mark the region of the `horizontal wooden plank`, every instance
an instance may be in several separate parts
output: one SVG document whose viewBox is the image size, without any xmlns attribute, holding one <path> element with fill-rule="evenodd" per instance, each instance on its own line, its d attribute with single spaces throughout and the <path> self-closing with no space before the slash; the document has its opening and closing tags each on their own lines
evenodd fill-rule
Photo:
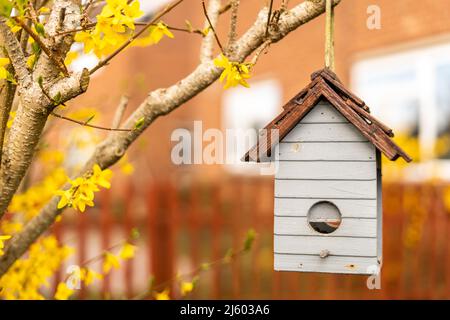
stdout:
<svg viewBox="0 0 450 320">
<path fill-rule="evenodd" d="M 348 120 L 343 116 L 330 104 L 326 102 L 320 102 L 302 119 L 300 123 L 348 123 Z"/>
<path fill-rule="evenodd" d="M 275 175 L 275 179 L 338 179 L 349 180 L 353 179 L 358 180 L 367 180 L 376 179 L 376 162 L 333 162 L 329 161 L 325 162 L 310 162 L 288 161 L 279 162 L 278 170 Z"/>
<path fill-rule="evenodd" d="M 313 236 L 336 237 L 348 236 L 353 237 L 376 237 L 377 233 L 377 219 L 343 218 L 339 227 L 333 232 L 329 234 L 321 234 L 314 230 L 309 224 L 306 217 L 275 217 L 274 222 L 274 233 L 278 235 L 306 235 Z"/>
<path fill-rule="evenodd" d="M 351 217 L 353 218 L 357 217 L 364 218 L 377 218 L 377 204 L 376 200 L 346 199 L 335 199 L 330 201 L 337 206 L 343 218 Z M 275 216 L 291 216 L 306 217 L 311 206 L 318 202 L 328 200 L 326 199 L 309 199 L 287 198 L 275 198 L 274 203 Z"/>
<path fill-rule="evenodd" d="M 327 258 L 323 259 L 317 256 L 309 255 L 297 255 L 275 254 L 274 257 L 274 269 L 280 271 L 318 272 L 331 273 L 356 274 L 371 274 L 380 267 L 376 257 L 363 257 L 341 256 L 328 256 Z"/>
<path fill-rule="evenodd" d="M 332 141 L 368 141 L 359 131 L 356 127 L 349 123 L 317 124 L 299 123 L 296 127 L 289 132 L 282 140 L 284 142 L 295 142 L 312 141 L 316 142 L 325 141 L 331 142 Z"/>
<path fill-rule="evenodd" d="M 285 143 L 281 142 L 279 145 L 279 160 L 332 160 L 339 161 L 337 160 L 370 161 L 375 160 L 375 148 L 372 143 L 368 142 L 324 142 L 316 143 L 312 142 L 308 143 L 301 143 L 297 142 L 291 143 Z"/>
<path fill-rule="evenodd" d="M 362 256 L 368 256 L 372 257 L 377 255 L 377 242 L 376 238 L 329 237 L 317 236 L 296 236 L 274 235 L 274 253 L 297 254 L 304 254 L 319 255 L 321 251 L 328 250 L 331 255 Z"/>
<path fill-rule="evenodd" d="M 338 198 L 369 199 L 376 199 L 376 180 L 370 181 L 347 181 L 325 180 L 320 181 L 308 180 L 275 180 L 275 196 L 280 197 L 318 198 Z"/>
</svg>

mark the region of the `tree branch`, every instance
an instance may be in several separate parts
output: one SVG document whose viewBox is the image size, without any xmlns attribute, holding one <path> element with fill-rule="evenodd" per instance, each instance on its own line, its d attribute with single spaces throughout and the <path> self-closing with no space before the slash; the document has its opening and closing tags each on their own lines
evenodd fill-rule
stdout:
<svg viewBox="0 0 450 320">
<path fill-rule="evenodd" d="M 213 56 L 214 40 L 215 36 L 215 32 L 214 28 L 216 27 L 220 13 L 221 4 L 221 0 L 210 0 L 208 5 L 207 14 L 205 18 L 204 29 L 210 28 L 209 32 L 204 38 L 201 45 L 200 52 L 200 60 L 202 63 L 211 60 Z M 202 2 L 202 6 L 204 5 Z"/>
<path fill-rule="evenodd" d="M 144 118 L 144 124 L 137 129 L 130 132 L 115 132 L 106 138 L 102 143 L 98 145 L 92 157 L 85 165 L 78 175 L 82 175 L 92 169 L 93 165 L 97 164 L 104 169 L 116 163 L 124 154 L 127 149 L 140 135 L 143 131 L 159 117 L 169 113 L 198 94 L 219 78 L 222 69 L 215 67 L 211 60 L 200 64 L 189 76 L 167 89 L 159 89 L 150 93 L 148 97 L 127 120 L 124 125 L 125 128 L 133 128 L 139 119 Z M 9 240 L 4 254 L 0 259 L 0 276 L 2 276 L 17 259 L 25 253 L 28 248 L 54 221 L 63 210 L 56 209 L 60 196 L 55 196 L 42 210 L 42 211 L 27 224 L 22 231 Z M 278 31 L 270 33 L 272 42 L 277 42 L 296 29 L 324 12 L 324 0 L 320 1 L 305 1 L 280 16 Z M 236 51 L 233 57 L 233 61 L 242 61 L 265 42 L 265 30 L 268 11 L 265 7 L 259 14 L 255 23 L 236 43 Z M 334 0 L 335 5 L 341 0 Z"/>
<path fill-rule="evenodd" d="M 151 21 L 146 24 L 140 31 L 135 34 L 129 39 L 121 46 L 110 55 L 103 60 L 98 63 L 90 72 L 91 75 L 101 68 L 106 65 L 116 56 L 125 49 L 136 39 L 140 36 L 160 19 L 169 12 L 180 4 L 184 0 L 177 0 L 167 6 L 160 12 L 153 17 Z"/>
<path fill-rule="evenodd" d="M 16 75 L 16 79 L 22 86 L 26 86 L 30 84 L 31 78 L 30 73 L 27 68 L 26 61 L 21 46 L 19 42 L 6 23 L 6 19 L 4 17 L 0 17 L 0 31 L 1 39 L 7 51 L 14 69 Z"/>
<path fill-rule="evenodd" d="M 232 52 L 234 49 L 234 44 L 236 40 L 237 36 L 237 29 L 238 13 L 238 9 L 240 4 L 240 0 L 231 0 L 231 15 L 230 28 L 228 37 L 228 41 L 227 50 Z"/>
<path fill-rule="evenodd" d="M 16 90 L 16 85 L 11 83 L 6 80 L 0 80 L 0 140 L 0 169 L 1 165 L 2 152 L 9 116 L 12 106 Z M 13 69 L 12 66 L 7 69 L 8 72 L 13 73 Z M 0 58 L 4 57 L 2 50 L 0 48 Z"/>
</svg>

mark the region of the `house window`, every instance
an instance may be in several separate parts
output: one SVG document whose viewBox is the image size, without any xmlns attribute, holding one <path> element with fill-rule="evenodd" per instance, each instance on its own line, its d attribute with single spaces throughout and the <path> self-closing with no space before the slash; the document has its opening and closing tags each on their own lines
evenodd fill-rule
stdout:
<svg viewBox="0 0 450 320">
<path fill-rule="evenodd" d="M 355 63 L 351 73 L 353 91 L 364 100 L 371 109 L 373 114 L 394 129 L 396 136 L 405 137 L 416 142 L 417 152 L 407 149 L 406 151 L 412 154 L 415 161 L 419 160 L 426 163 L 437 163 L 431 160 L 446 160 L 450 158 L 450 43 L 435 45 L 430 45 L 405 51 L 377 56 L 361 60 Z M 442 163 L 442 168 L 447 167 L 445 175 L 450 176 L 449 163 Z"/>
<path fill-rule="evenodd" d="M 225 92 L 222 102 L 222 127 L 230 133 L 226 135 L 227 143 L 226 158 L 232 160 L 227 162 L 226 168 L 232 172 L 237 173 L 243 173 L 256 174 L 258 172 L 258 165 L 253 163 L 243 162 L 240 160 L 247 150 L 257 142 L 257 138 L 258 130 L 264 128 L 280 111 L 282 103 L 282 91 L 280 83 L 275 80 L 267 80 L 251 83 L 251 88 L 236 87 Z"/>
</svg>

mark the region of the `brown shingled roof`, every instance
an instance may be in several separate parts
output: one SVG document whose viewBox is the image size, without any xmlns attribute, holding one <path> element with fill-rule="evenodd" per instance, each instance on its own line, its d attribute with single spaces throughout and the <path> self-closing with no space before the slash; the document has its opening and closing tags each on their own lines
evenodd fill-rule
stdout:
<svg viewBox="0 0 450 320">
<path fill-rule="evenodd" d="M 332 105 L 351 123 L 379 150 L 389 159 L 393 161 L 400 157 L 409 162 L 412 160 L 402 149 L 391 140 L 394 135 L 392 130 L 372 116 L 369 109 L 364 102 L 344 87 L 336 75 L 330 69 L 323 69 L 313 73 L 311 76 L 312 81 L 283 107 L 283 112 L 270 122 L 262 131 L 258 139 L 258 143 L 247 152 L 243 158 L 243 161 L 255 161 L 259 162 L 271 157 L 272 150 L 302 119 L 319 101 L 321 98 L 325 98 Z M 273 135 L 274 129 L 278 129 L 278 139 L 274 139 Z"/>
</svg>

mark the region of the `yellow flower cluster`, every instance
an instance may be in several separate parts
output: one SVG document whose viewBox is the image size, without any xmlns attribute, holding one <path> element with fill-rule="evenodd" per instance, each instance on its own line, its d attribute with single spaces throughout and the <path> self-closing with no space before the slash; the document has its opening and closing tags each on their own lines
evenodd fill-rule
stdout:
<svg viewBox="0 0 450 320">
<path fill-rule="evenodd" d="M 10 60 L 7 58 L 0 58 L 0 80 L 2 80 L 4 79 L 10 82 L 15 83 L 16 83 L 12 74 L 8 72 L 8 71 L 5 67 L 10 64 Z"/>
<path fill-rule="evenodd" d="M 106 0 L 106 4 L 102 9 L 99 15 L 97 15 L 97 22 L 95 28 L 89 31 L 82 31 L 76 34 L 75 41 L 84 43 L 84 49 L 85 53 L 94 52 L 97 57 L 101 57 L 111 53 L 130 37 L 131 32 L 135 30 L 134 20 L 142 16 L 143 13 L 140 9 L 140 5 L 139 1 L 132 1 L 130 4 L 128 0 Z"/>
<path fill-rule="evenodd" d="M 60 190 L 56 191 L 56 194 L 61 196 L 60 200 L 57 206 L 60 209 L 69 206 L 84 213 L 86 206 L 94 206 L 93 199 L 94 201 L 94 193 L 100 190 L 99 187 L 110 188 L 110 180 L 112 175 L 112 171 L 108 169 L 102 170 L 99 165 L 95 164 L 93 168 L 93 172 L 89 175 L 72 180 L 69 179 L 69 183 L 72 185 L 68 190 Z"/>
<path fill-rule="evenodd" d="M 15 262 L 7 273 L 0 278 L 0 298 L 7 299 L 45 299 L 40 290 L 44 287 L 49 287 L 49 279 L 59 268 L 62 262 L 72 253 L 72 249 L 66 246 L 59 245 L 57 239 L 53 236 L 48 236 L 40 239 L 31 246 L 27 257 L 20 259 Z"/>
<path fill-rule="evenodd" d="M 67 181 L 67 176 L 62 168 L 58 168 L 45 177 L 43 181 L 36 184 L 23 193 L 14 195 L 8 210 L 14 213 L 22 213 L 27 221 L 39 213 L 40 211 L 54 195 L 57 190 Z"/>
<path fill-rule="evenodd" d="M 214 59 L 214 63 L 217 67 L 224 68 L 220 77 L 220 81 L 223 82 L 226 78 L 226 82 L 224 88 L 226 89 L 240 85 L 249 88 L 249 85 L 246 80 L 251 77 L 250 70 L 253 64 L 247 63 L 230 62 L 228 58 L 222 54 L 218 58 Z"/>
<path fill-rule="evenodd" d="M 86 286 L 90 285 L 95 279 L 103 279 L 103 275 L 96 272 L 88 268 L 85 267 L 78 271 L 79 274 L 73 276 L 78 276 L 80 281 L 84 282 Z M 74 294 L 75 290 L 68 286 L 68 280 L 65 281 L 58 284 L 54 297 L 54 299 L 59 300 L 66 300 L 70 298 Z"/>
<path fill-rule="evenodd" d="M 90 285 L 95 279 L 103 279 L 113 268 L 117 270 L 120 266 L 120 262 L 119 258 L 125 260 L 131 259 L 135 256 L 136 247 L 129 243 L 125 243 L 122 247 L 120 251 L 118 256 L 115 255 L 109 252 L 105 252 L 103 256 L 104 259 L 102 267 L 103 274 L 94 271 L 86 267 L 81 268 L 79 276 L 81 281 L 83 281 L 86 286 Z M 58 284 L 56 292 L 54 296 L 55 300 L 66 300 L 70 298 L 75 291 L 68 286 L 66 281 Z"/>
</svg>

